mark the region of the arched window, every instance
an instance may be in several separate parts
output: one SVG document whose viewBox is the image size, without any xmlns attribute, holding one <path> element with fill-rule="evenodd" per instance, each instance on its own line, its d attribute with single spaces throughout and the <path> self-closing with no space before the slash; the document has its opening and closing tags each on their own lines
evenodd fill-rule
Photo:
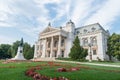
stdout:
<svg viewBox="0 0 120 80">
<path fill-rule="evenodd" d="M 93 46 L 96 46 L 97 45 L 97 41 L 96 37 L 93 37 L 91 41 Z"/>
<path fill-rule="evenodd" d="M 84 29 L 84 33 L 87 33 L 87 31 L 88 30 Z"/>
<path fill-rule="evenodd" d="M 78 31 L 76 31 L 77 36 L 80 32 Z"/>
<path fill-rule="evenodd" d="M 86 38 L 84 39 L 83 40 L 83 46 L 88 46 L 88 39 Z"/>
<path fill-rule="evenodd" d="M 93 32 L 97 29 L 93 27 L 91 28 L 92 32 Z"/>
</svg>

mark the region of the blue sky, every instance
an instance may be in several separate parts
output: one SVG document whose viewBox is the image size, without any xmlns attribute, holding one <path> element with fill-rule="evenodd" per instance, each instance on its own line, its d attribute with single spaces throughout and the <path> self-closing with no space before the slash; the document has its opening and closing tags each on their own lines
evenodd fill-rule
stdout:
<svg viewBox="0 0 120 80">
<path fill-rule="evenodd" d="M 55 27 L 64 26 L 70 19 L 75 23 L 76 27 L 79 27 L 85 25 L 92 24 L 98 22 L 102 25 L 105 30 L 109 30 L 112 35 L 113 32 L 120 33 L 120 0 L 0 0 L 0 44 L 5 43 L 11 44 L 17 40 L 20 40 L 22 36 L 23 37 L 25 42 L 27 42 L 31 44 L 34 44 L 35 40 L 36 42 L 38 38 L 38 35 L 42 30 L 46 28 L 49 22 L 51 22 L 52 26 Z"/>
</svg>

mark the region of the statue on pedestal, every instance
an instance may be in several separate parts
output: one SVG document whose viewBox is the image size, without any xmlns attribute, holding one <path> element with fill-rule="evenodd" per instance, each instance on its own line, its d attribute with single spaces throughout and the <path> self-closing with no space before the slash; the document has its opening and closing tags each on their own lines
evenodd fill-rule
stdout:
<svg viewBox="0 0 120 80">
<path fill-rule="evenodd" d="M 21 38 L 20 44 L 19 44 L 16 56 L 13 58 L 11 59 L 14 60 L 26 60 L 23 55 L 23 38 Z"/>
</svg>

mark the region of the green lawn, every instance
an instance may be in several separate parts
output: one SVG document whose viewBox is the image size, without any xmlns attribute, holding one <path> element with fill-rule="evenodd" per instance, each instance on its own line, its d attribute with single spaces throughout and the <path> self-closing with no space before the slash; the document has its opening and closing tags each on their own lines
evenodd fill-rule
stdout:
<svg viewBox="0 0 120 80">
<path fill-rule="evenodd" d="M 71 80 L 120 80 L 120 70 L 119 68 L 105 67 L 98 66 L 88 65 L 77 64 L 67 63 L 54 63 L 58 65 L 49 65 L 48 62 L 19 62 L 11 63 L 3 64 L 1 60 L 0 62 L 0 80 L 32 80 L 32 78 L 25 76 L 24 72 L 29 68 L 32 66 L 41 65 L 39 66 L 43 69 L 36 71 L 43 75 L 45 75 L 51 77 L 56 77 L 63 76 L 69 78 Z M 72 67 L 81 67 L 79 71 L 69 72 L 57 72 L 57 68 L 60 68 L 63 67 L 67 69 L 71 68 Z"/>
</svg>

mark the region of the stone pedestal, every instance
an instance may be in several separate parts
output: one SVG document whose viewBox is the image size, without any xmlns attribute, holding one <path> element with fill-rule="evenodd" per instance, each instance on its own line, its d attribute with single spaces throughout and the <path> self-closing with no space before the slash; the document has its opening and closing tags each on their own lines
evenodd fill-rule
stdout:
<svg viewBox="0 0 120 80">
<path fill-rule="evenodd" d="M 21 46 L 19 46 L 18 49 L 16 56 L 10 60 L 26 60 L 23 55 L 23 47 Z"/>
</svg>

